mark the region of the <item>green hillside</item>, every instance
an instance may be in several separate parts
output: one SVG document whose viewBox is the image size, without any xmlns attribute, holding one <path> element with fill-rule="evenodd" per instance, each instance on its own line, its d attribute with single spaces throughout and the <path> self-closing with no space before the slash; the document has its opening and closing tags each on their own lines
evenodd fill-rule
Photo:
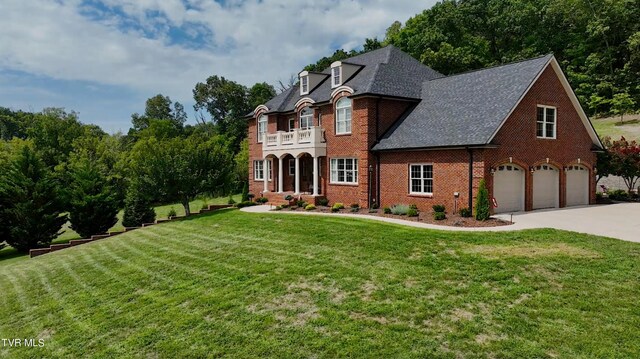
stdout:
<svg viewBox="0 0 640 359">
<path fill-rule="evenodd" d="M 0 338 L 44 338 L 43 348 L 0 348 L 0 357 L 101 358 L 126 357 L 176 358 L 181 357 L 338 357 L 637 357 L 640 351 L 638 267 L 640 263 L 640 244 L 553 230 L 541 230 L 492 234 L 429 231 L 364 220 L 266 214 L 248 214 L 233 210 L 223 210 L 195 218 L 146 228 L 108 239 L 35 258 L 0 262 Z"/>
<path fill-rule="evenodd" d="M 635 140 L 640 142 L 640 115 L 624 115 L 624 122 L 620 123 L 620 116 L 596 119 L 592 119 L 592 122 L 596 131 L 601 138 L 609 136 L 613 139 L 619 139 L 622 135 L 629 140 Z"/>
</svg>

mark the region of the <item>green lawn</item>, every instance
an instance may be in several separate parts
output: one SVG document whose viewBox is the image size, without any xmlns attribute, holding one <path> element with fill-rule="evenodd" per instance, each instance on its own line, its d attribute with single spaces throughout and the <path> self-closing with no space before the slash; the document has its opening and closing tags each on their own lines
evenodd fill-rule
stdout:
<svg viewBox="0 0 640 359">
<path fill-rule="evenodd" d="M 213 204 L 211 205 L 227 204 L 229 197 L 217 197 L 211 199 L 201 198 L 190 202 L 190 208 L 191 212 L 199 212 L 204 205 Z M 178 216 L 182 216 L 185 214 L 184 207 L 180 204 L 170 204 L 166 205 L 161 205 L 154 207 L 157 218 L 167 218 L 171 208 L 175 209 Z M 70 228 L 70 223 L 68 222 L 62 227 L 62 234 L 55 239 L 52 243 L 66 243 L 72 240 L 81 238 L 77 233 Z M 14 248 L 9 247 L 0 250 L 0 261 L 5 260 L 14 259 L 25 255 L 23 254 L 17 253 Z M 121 211 L 117 214 L 118 222 L 109 231 L 120 231 L 124 229 L 121 222 L 123 215 L 123 211 Z M 233 197 L 236 202 L 240 202 L 241 198 L 241 194 L 233 195 Z"/>
<path fill-rule="evenodd" d="M 597 119 L 592 119 L 592 122 L 596 131 L 601 138 L 608 136 L 615 140 L 619 140 L 622 135 L 629 140 L 633 140 L 640 141 L 640 115 L 624 115 L 624 123 L 620 123 L 620 118 L 619 116 Z"/>
<path fill-rule="evenodd" d="M 555 230 L 539 230 L 505 233 L 477 233 L 430 231 L 366 220 L 274 214 L 249 214 L 234 210 L 224 210 L 186 220 L 158 225 L 32 259 L 23 258 L 0 262 L 0 338 L 44 338 L 45 348 L 0 348 L 0 357 L 106 358 L 121 357 L 328 357 L 444 357 L 591 357 L 616 358 L 640 356 L 640 284 L 640 244 Z"/>
</svg>

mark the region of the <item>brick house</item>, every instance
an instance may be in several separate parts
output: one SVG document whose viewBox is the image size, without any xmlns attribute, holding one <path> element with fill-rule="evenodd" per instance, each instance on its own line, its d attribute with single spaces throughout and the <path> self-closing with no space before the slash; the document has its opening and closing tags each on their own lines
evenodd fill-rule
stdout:
<svg viewBox="0 0 640 359">
<path fill-rule="evenodd" d="M 485 179 L 497 213 L 590 204 L 595 201 L 595 152 L 603 147 L 553 55 L 450 76 L 441 75 L 391 45 L 381 49 L 333 63 L 331 67 L 320 73 L 303 71 L 299 75 L 299 82 L 256 109 L 248 116 L 250 163 L 250 192 L 269 198 L 271 203 L 282 203 L 288 193 L 312 203 L 323 196 L 333 203 L 389 206 L 400 203 L 415 204 L 422 210 L 429 210 L 433 204 L 444 204 L 450 212 L 463 207 L 472 207 L 480 179 Z"/>
</svg>

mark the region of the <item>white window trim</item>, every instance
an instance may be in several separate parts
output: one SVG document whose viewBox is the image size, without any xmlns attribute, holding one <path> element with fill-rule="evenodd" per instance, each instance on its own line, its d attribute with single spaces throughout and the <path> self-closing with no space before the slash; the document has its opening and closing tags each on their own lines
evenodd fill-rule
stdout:
<svg viewBox="0 0 640 359">
<path fill-rule="evenodd" d="M 336 101 L 335 120 L 335 131 L 336 135 L 351 134 L 352 132 L 353 108 L 352 100 L 345 97 L 343 97 Z M 338 132 L 338 122 L 345 122 L 345 123 L 349 122 L 349 130 L 344 132 Z M 338 103 L 344 99 L 348 100 L 349 105 L 340 107 L 339 107 Z M 344 115 L 345 119 L 344 121 L 340 121 L 340 114 L 339 116 L 340 111 L 344 111 Z M 350 109 L 351 115 L 347 122 L 346 118 L 347 109 Z"/>
<path fill-rule="evenodd" d="M 341 86 L 342 82 L 342 66 L 337 66 L 332 68 L 331 74 L 331 78 L 332 88 L 335 88 Z M 336 77 L 334 71 L 337 71 L 337 78 L 338 82 L 336 82 Z"/>
<path fill-rule="evenodd" d="M 288 131 L 290 132 L 294 131 L 295 127 L 295 118 L 291 117 L 293 118 L 289 118 L 289 126 Z"/>
<path fill-rule="evenodd" d="M 409 194 L 414 195 L 429 196 L 433 195 L 434 184 L 435 185 L 433 176 L 434 172 L 434 168 L 433 163 L 410 163 L 408 167 L 408 172 L 409 184 L 408 182 L 409 190 Z M 423 166 L 432 166 L 432 175 L 431 179 L 432 183 L 432 192 L 413 192 L 412 181 L 413 179 L 411 169 L 412 166 L 421 166 L 421 172 L 420 170 L 421 176 L 423 171 Z M 429 178 L 423 178 L 419 178 L 422 182 L 422 188 L 424 188 L 424 181 Z"/>
<path fill-rule="evenodd" d="M 359 162 L 358 158 L 352 157 L 341 157 L 337 158 L 331 158 L 329 161 L 329 171 L 330 183 L 334 184 L 358 185 L 359 167 L 358 169 Z M 352 169 L 354 181 L 350 182 L 346 181 L 347 176 L 346 175 L 347 170 L 346 169 L 346 160 L 352 160 L 353 169 Z M 344 181 L 338 181 L 338 160 L 345 160 L 345 168 L 343 171 L 345 172 Z M 336 165 L 335 172 L 336 173 L 335 180 L 333 175 L 334 171 L 332 164 L 335 160 Z"/>
<path fill-rule="evenodd" d="M 254 180 L 257 181 L 264 181 L 264 170 L 265 172 L 263 161 L 264 163 L 264 160 L 254 160 Z M 268 159 L 267 161 L 267 165 L 268 181 L 272 181 L 272 160 Z M 259 173 L 258 167 L 260 166 L 261 168 Z"/>
<path fill-rule="evenodd" d="M 295 176 L 295 159 L 289 159 L 288 165 L 289 171 L 289 176 Z"/>
<path fill-rule="evenodd" d="M 267 115 L 262 114 L 264 115 L 259 116 L 257 122 L 257 131 L 258 138 L 257 140 L 260 144 L 263 140 L 263 135 L 261 134 L 266 134 L 267 132 L 268 123 L 268 119 Z M 264 123 L 264 132 L 261 132 L 261 123 Z M 264 121 L 261 120 L 264 118 Z"/>
<path fill-rule="evenodd" d="M 300 81 L 300 93 L 301 95 L 305 95 L 309 94 L 309 76 L 307 75 L 303 76 L 301 76 Z M 306 82 L 306 89 L 305 86 L 305 80 Z"/>
<path fill-rule="evenodd" d="M 539 139 L 556 139 L 557 135 L 557 113 L 558 115 L 557 107 L 553 106 L 543 105 L 536 105 L 536 137 Z M 547 109 L 553 109 L 554 111 L 553 133 L 553 137 L 546 136 L 547 128 L 546 130 L 547 120 Z M 544 115 L 542 125 L 543 123 L 543 136 L 538 136 L 537 132 L 538 114 L 538 108 L 544 108 Z"/>
<path fill-rule="evenodd" d="M 312 127 L 313 127 L 313 115 L 314 115 L 313 111 L 309 107 L 305 107 L 300 111 L 299 120 L 299 128 L 302 129 L 308 129 Z M 302 114 L 305 109 L 309 109 L 310 113 L 305 115 Z M 309 126 L 303 126 L 303 117 L 305 122 L 307 122 Z"/>
</svg>

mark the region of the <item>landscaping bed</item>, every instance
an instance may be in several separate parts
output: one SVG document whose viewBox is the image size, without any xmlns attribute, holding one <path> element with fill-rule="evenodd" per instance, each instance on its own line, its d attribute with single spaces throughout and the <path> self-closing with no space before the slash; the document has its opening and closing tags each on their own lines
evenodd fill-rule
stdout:
<svg viewBox="0 0 640 359">
<path fill-rule="evenodd" d="M 280 206 L 274 207 L 273 211 L 288 211 L 309 212 L 332 213 L 343 213 L 356 214 L 366 216 L 372 216 L 392 218 L 415 222 L 446 226 L 463 227 L 491 227 L 509 225 L 513 223 L 492 217 L 484 221 L 479 221 L 472 217 L 463 217 L 458 214 L 445 213 L 446 215 L 445 219 L 437 220 L 434 217 L 434 212 L 428 211 L 417 211 L 417 216 L 389 214 L 384 213 L 384 209 L 378 209 L 372 210 L 360 208 L 352 208 L 348 207 L 334 211 L 331 206 L 318 206 L 314 209 L 306 209 L 305 206 L 298 206 L 294 203 L 293 205 L 278 209 Z"/>
</svg>

